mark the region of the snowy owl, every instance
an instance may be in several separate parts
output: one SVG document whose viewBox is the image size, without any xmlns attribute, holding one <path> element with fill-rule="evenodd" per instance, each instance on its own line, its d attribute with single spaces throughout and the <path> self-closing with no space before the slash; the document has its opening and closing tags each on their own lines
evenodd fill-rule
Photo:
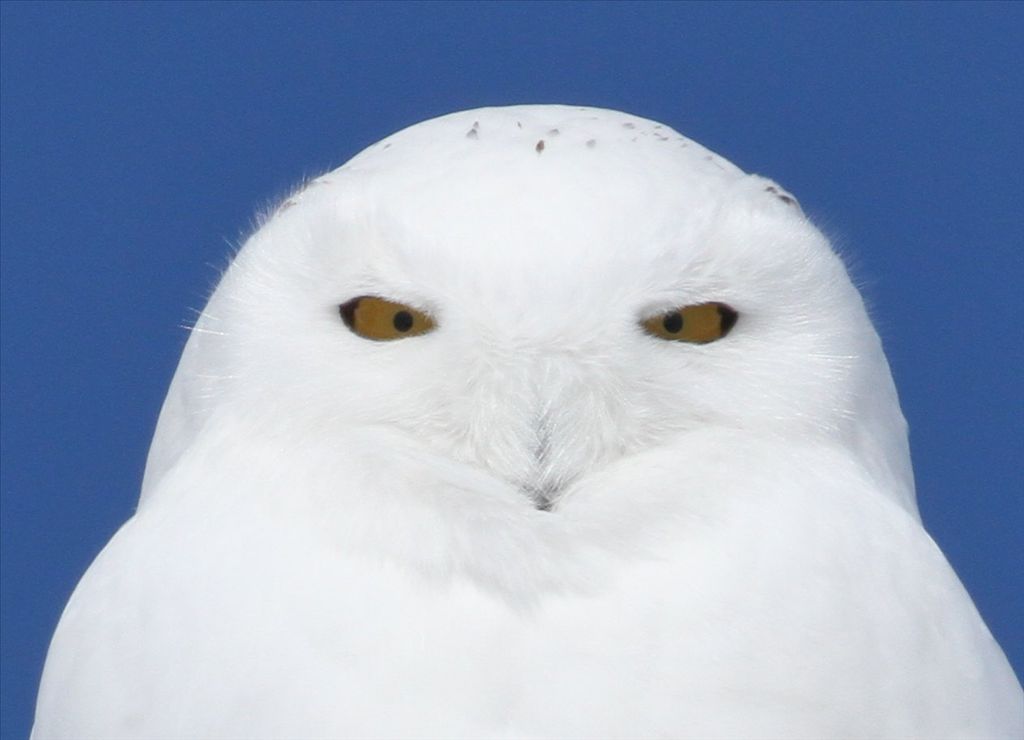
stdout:
<svg viewBox="0 0 1024 740">
<path fill-rule="evenodd" d="M 918 520 L 904 422 L 880 341 L 840 260 L 785 189 L 742 170 L 661 124 L 619 112 L 566 106 L 523 106 L 465 111 L 413 126 L 378 143 L 287 199 L 245 244 L 215 291 L 189 340 L 165 402 L 151 450 L 138 510 L 97 557 L 70 599 L 51 643 L 38 698 L 34 738 L 907 738 L 1024 736 L 1024 702 L 1018 681 L 957 578 Z"/>
</svg>

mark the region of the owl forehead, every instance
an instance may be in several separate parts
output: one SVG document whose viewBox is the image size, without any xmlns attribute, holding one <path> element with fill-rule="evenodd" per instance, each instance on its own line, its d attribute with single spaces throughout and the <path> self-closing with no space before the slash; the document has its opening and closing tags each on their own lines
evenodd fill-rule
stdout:
<svg viewBox="0 0 1024 740">
<path fill-rule="evenodd" d="M 605 195 L 617 202 L 629 203 L 631 192 L 641 199 L 660 192 L 698 190 L 719 187 L 743 177 L 744 173 L 729 162 L 664 125 L 616 111 L 562 106 L 517 106 L 466 111 L 427 121 L 399 132 L 366 149 L 338 171 L 343 174 L 371 180 L 405 199 L 415 199 L 417 193 L 435 201 L 453 196 L 487 201 L 491 208 L 553 198 L 574 193 L 594 201 Z"/>
<path fill-rule="evenodd" d="M 629 257 L 648 258 L 662 254 L 670 244 L 678 246 L 706 219 L 724 192 L 745 175 L 738 168 L 662 124 L 615 111 L 563 106 L 518 106 L 461 112 L 413 126 L 370 147 L 327 178 L 351 195 L 340 208 L 368 214 L 360 219 L 382 235 L 382 241 L 405 261 L 458 262 L 475 268 L 478 280 L 489 270 L 503 281 L 547 271 L 561 279 L 580 271 L 620 270 Z"/>
<path fill-rule="evenodd" d="M 710 176 L 743 174 L 734 165 L 667 126 L 635 115 L 604 109 L 555 105 L 532 105 L 484 108 L 450 114 L 408 127 L 370 146 L 347 163 L 344 169 L 387 169 L 437 159 L 435 166 L 468 158 L 506 155 L 508 162 L 524 159 L 540 162 L 548 155 L 560 160 L 568 156 L 576 162 L 600 161 L 616 154 L 636 160 L 685 161 L 691 173 Z"/>
</svg>

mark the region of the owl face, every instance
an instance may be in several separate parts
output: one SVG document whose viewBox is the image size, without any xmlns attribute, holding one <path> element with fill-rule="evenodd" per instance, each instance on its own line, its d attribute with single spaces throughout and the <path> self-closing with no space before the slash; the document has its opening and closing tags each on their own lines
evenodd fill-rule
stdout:
<svg viewBox="0 0 1024 740">
<path fill-rule="evenodd" d="M 876 351 L 877 339 L 840 261 L 788 195 L 768 180 L 749 175 L 660 124 L 609 111 L 543 106 L 470 111 L 421 124 L 383 141 L 287 200 L 243 248 L 211 303 L 206 320 L 221 380 L 208 395 L 268 425 L 304 424 L 337 439 L 385 431 L 400 443 L 504 479 L 536 506 L 549 507 L 574 483 L 615 460 L 682 440 L 693 430 L 717 425 L 762 434 L 800 432 L 825 439 L 846 434 L 866 379 L 857 375 L 858 359 Z"/>
</svg>

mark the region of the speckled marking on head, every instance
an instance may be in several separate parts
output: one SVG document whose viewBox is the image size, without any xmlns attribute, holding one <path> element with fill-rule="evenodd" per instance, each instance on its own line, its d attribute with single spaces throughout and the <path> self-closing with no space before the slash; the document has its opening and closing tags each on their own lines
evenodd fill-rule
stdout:
<svg viewBox="0 0 1024 740">
<path fill-rule="evenodd" d="M 792 206 L 797 206 L 797 201 L 787 193 L 782 192 L 774 185 L 765 186 L 765 191 L 774 195 L 781 201 L 786 204 Z"/>
</svg>

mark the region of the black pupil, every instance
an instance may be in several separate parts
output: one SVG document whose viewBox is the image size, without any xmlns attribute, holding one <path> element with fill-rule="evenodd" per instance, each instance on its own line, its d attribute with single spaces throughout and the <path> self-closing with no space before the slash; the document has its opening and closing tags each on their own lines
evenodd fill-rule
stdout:
<svg viewBox="0 0 1024 740">
<path fill-rule="evenodd" d="M 393 318 L 393 325 L 396 330 L 402 332 L 406 332 L 412 328 L 414 321 L 413 316 L 407 311 L 401 310 L 396 312 Z"/>
<path fill-rule="evenodd" d="M 663 319 L 663 326 L 666 331 L 670 333 L 678 333 L 683 327 L 683 318 L 680 312 L 673 312 L 665 315 Z"/>
</svg>

